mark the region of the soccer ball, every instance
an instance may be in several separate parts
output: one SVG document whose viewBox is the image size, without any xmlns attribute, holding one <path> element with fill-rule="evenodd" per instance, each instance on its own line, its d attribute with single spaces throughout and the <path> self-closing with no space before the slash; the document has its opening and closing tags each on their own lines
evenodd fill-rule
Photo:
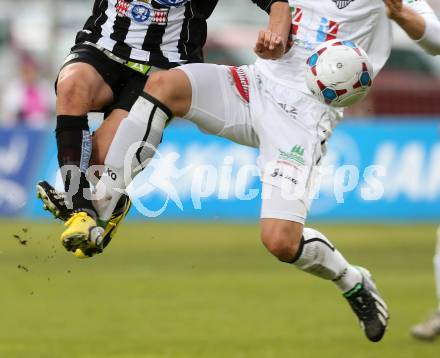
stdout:
<svg viewBox="0 0 440 358">
<path fill-rule="evenodd" d="M 366 52 L 354 43 L 349 41 L 343 41 L 335 39 L 325 42 L 317 48 L 313 54 L 307 59 L 306 82 L 308 87 L 314 96 L 322 102 L 334 107 L 348 107 L 362 100 L 368 93 L 372 84 L 372 77 L 373 71 Z"/>
</svg>

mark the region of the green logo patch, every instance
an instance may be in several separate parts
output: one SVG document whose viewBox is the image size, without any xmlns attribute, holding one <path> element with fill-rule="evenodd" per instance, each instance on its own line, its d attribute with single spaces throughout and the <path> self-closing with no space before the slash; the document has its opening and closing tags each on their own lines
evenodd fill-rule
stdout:
<svg viewBox="0 0 440 358">
<path fill-rule="evenodd" d="M 286 152 L 281 150 L 278 151 L 280 152 L 279 159 L 300 165 L 305 165 L 304 154 L 305 149 L 301 146 L 299 145 L 295 145 L 291 150 L 290 152 Z"/>
<path fill-rule="evenodd" d="M 151 68 L 151 66 L 145 64 L 135 63 L 137 62 L 128 61 L 125 65 L 131 69 L 138 72 L 143 73 L 141 74 L 146 75 L 149 71 Z"/>
</svg>

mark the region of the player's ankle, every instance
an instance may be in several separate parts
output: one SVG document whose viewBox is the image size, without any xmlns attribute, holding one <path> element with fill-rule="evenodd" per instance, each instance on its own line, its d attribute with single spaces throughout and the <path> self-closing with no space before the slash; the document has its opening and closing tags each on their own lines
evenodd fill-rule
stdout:
<svg viewBox="0 0 440 358">
<path fill-rule="evenodd" d="M 356 288 L 362 281 L 362 275 L 358 269 L 352 265 L 348 265 L 346 269 L 342 272 L 340 276 L 333 281 L 338 288 L 339 288 L 344 295 Z"/>
</svg>

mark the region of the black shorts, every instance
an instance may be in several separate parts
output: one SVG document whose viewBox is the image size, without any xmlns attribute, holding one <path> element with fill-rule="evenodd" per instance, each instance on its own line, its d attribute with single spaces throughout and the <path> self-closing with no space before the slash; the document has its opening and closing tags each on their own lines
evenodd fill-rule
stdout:
<svg viewBox="0 0 440 358">
<path fill-rule="evenodd" d="M 87 63 L 95 68 L 112 90 L 114 98 L 113 102 L 104 108 L 98 110 L 108 115 L 115 109 L 121 109 L 129 111 L 139 96 L 142 92 L 149 75 L 145 75 L 111 59 L 100 50 L 92 46 L 84 44 L 80 44 L 74 46 L 71 50 L 70 54 L 62 66 L 61 70 L 68 65 L 75 63 Z M 58 80 L 56 79 L 55 88 Z"/>
</svg>

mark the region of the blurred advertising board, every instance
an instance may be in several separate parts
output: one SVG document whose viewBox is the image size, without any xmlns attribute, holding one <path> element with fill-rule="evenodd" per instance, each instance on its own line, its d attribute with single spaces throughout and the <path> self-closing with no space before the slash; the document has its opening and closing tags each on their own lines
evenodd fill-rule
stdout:
<svg viewBox="0 0 440 358">
<path fill-rule="evenodd" d="M 47 146 L 48 133 L 44 131 L 31 130 L 24 128 L 16 128 L 12 129 L 0 129 L 0 216 L 5 217 L 11 217 L 23 214 L 26 210 L 32 200 L 30 195 L 34 196 L 33 190 L 36 178 L 42 169 L 42 159 L 49 150 L 55 150 L 52 146 Z"/>
<path fill-rule="evenodd" d="M 313 202 L 310 218 L 324 220 L 380 221 L 395 220 L 434 221 L 440 217 L 440 121 L 422 119 L 406 120 L 384 120 L 376 119 L 372 121 L 347 121 L 337 127 L 330 141 L 320 176 L 320 190 Z M 194 125 L 184 122 L 176 122 L 167 128 L 162 145 L 148 169 L 138 176 L 128 189 L 135 204 L 131 214 L 131 218 L 164 219 L 220 220 L 250 220 L 258 218 L 260 207 L 260 187 L 256 162 L 258 153 L 255 149 L 239 146 L 224 139 L 202 133 Z M 52 131 L 16 130 L 0 130 L 0 216 L 20 216 L 34 218 L 49 217 L 35 198 L 34 187 L 37 180 L 45 178 L 61 188 L 61 182 L 57 174 L 56 149 Z"/>
</svg>

